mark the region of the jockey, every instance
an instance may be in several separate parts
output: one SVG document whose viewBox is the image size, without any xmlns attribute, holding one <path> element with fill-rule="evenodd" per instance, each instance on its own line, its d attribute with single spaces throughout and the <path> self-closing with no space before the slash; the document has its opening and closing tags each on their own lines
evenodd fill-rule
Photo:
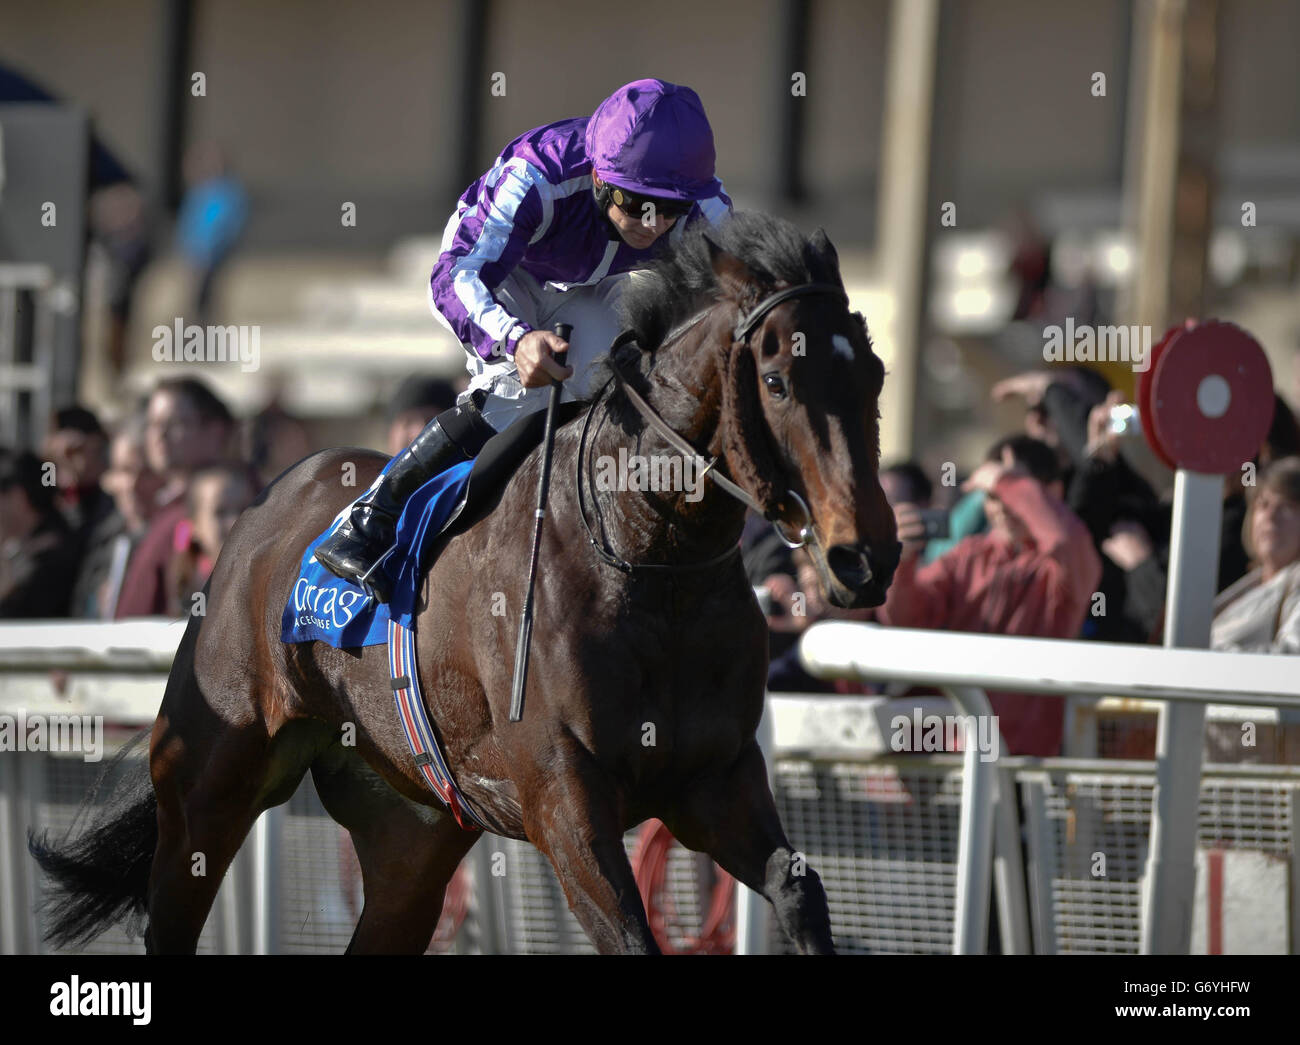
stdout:
<svg viewBox="0 0 1300 1045">
<path fill-rule="evenodd" d="M 624 85 L 600 105 L 593 116 L 564 120 L 526 132 L 508 145 L 487 173 L 465 191 L 446 227 L 430 283 L 430 304 L 435 316 L 463 344 L 472 380 L 455 407 L 434 418 L 359 500 L 332 536 L 318 546 L 314 556 L 329 570 L 388 599 L 383 571 L 375 569 L 392 548 L 397 521 L 407 498 L 426 481 L 455 463 L 475 457 L 487 439 L 521 416 L 545 406 L 551 379 L 567 380 L 561 401 L 587 398 L 589 369 L 618 335 L 616 302 L 632 271 L 654 259 L 663 238 L 674 244 L 695 220 L 719 221 L 729 215 L 732 204 L 714 174 L 715 152 L 712 131 L 695 91 L 654 78 Z M 568 344 L 551 329 L 562 321 L 574 327 Z M 567 366 L 561 366 L 553 354 L 568 349 Z"/>
</svg>

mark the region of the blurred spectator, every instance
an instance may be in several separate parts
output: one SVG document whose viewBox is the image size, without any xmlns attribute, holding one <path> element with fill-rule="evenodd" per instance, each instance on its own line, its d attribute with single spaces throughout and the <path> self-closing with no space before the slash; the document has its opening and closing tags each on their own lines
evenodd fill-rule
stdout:
<svg viewBox="0 0 1300 1045">
<path fill-rule="evenodd" d="M 1264 472 L 1250 500 L 1243 529 L 1244 544 L 1256 567 L 1216 598 L 1210 645 L 1212 649 L 1248 652 L 1300 653 L 1300 457 L 1277 458 Z"/>
<path fill-rule="evenodd" d="M 926 544 L 920 560 L 926 564 L 934 561 L 954 548 L 967 537 L 985 532 L 988 525 L 983 507 L 985 495 L 981 489 L 963 492 L 948 514 L 948 537 L 931 538 Z"/>
<path fill-rule="evenodd" d="M 218 272 L 234 250 L 246 222 L 248 209 L 247 195 L 240 181 L 231 173 L 225 155 L 214 142 L 201 142 L 187 150 L 183 162 L 186 190 L 177 218 L 177 238 L 180 251 L 194 272 L 197 285 L 195 301 L 198 325 L 209 323 L 212 291 Z"/>
<path fill-rule="evenodd" d="M 445 410 L 455 406 L 457 392 L 450 383 L 441 379 L 411 374 L 401 382 L 389 406 L 389 426 L 387 436 L 387 453 L 397 455 L 413 442 L 427 424 Z"/>
<path fill-rule="evenodd" d="M 1009 266 L 1010 273 L 1018 285 L 1017 302 L 1012 320 L 1024 320 L 1042 315 L 1046 307 L 1045 297 L 1050 281 L 1050 242 L 1040 229 L 1028 207 L 1020 206 L 1007 218 L 1006 230 L 1011 241 L 1013 254 Z"/>
<path fill-rule="evenodd" d="M 266 406 L 247 422 L 243 429 L 244 457 L 260 474 L 274 478 L 310 454 L 314 449 L 305 424 L 286 410 L 281 403 L 281 391 L 277 388 Z"/>
<path fill-rule="evenodd" d="M 771 587 L 770 580 L 781 592 L 794 590 L 795 570 L 790 549 L 780 537 L 772 523 L 753 511 L 748 511 L 746 515 L 741 538 L 742 557 L 750 583 L 755 587 Z M 772 591 L 774 609 L 780 601 L 777 591 Z"/>
<path fill-rule="evenodd" d="M 93 195 L 90 204 L 90 228 L 95 241 L 102 250 L 107 263 L 109 321 L 107 352 L 113 374 L 120 374 L 124 366 L 126 333 L 136 284 L 152 255 L 150 221 L 144 199 L 135 186 L 124 181 L 103 189 Z"/>
<path fill-rule="evenodd" d="M 1120 400 L 1116 393 L 1090 415 L 1090 464 L 1079 487 L 1086 500 L 1094 534 L 1104 525 L 1110 529 L 1101 546 L 1107 561 L 1123 570 L 1124 593 L 1119 603 L 1108 592 L 1108 627 L 1121 629 L 1116 639 L 1158 640 L 1163 624 L 1171 524 L 1170 505 L 1156 501 L 1154 496 L 1133 496 L 1138 487 L 1125 475 L 1133 472 L 1118 452 L 1119 438 L 1109 431 L 1107 417 L 1110 406 Z M 1217 590 L 1225 593 L 1246 575 L 1250 563 L 1246 545 L 1248 473 L 1244 469 L 1230 474 L 1225 481 L 1219 548 Z M 1275 394 L 1275 411 L 1270 430 L 1255 459 L 1259 470 L 1266 471 L 1269 463 L 1300 454 L 1300 426 L 1286 401 Z M 1100 637 L 1113 637 L 1104 630 Z"/>
<path fill-rule="evenodd" d="M 1022 399 L 1026 408 L 1024 427 L 1026 434 L 1047 444 L 1056 451 L 1068 491 L 1070 472 L 1086 459 L 1087 424 L 1090 411 L 1105 399 L 1111 390 L 1109 382 L 1100 372 L 1079 363 L 1025 372 L 997 382 L 992 389 L 992 398 L 999 402 L 1014 398 Z"/>
<path fill-rule="evenodd" d="M 863 621 L 871 620 L 876 612 L 872 609 L 847 610 L 833 606 L 825 599 L 816 569 L 805 547 L 793 550 L 792 561 L 796 574 L 789 584 L 784 583 L 784 575 L 778 574 L 769 579 L 768 587 L 772 595 L 774 615 L 779 609 L 781 626 L 793 639 L 778 652 L 774 649 L 769 666 L 768 689 L 775 692 L 834 692 L 859 694 L 871 692 L 865 685 L 849 680 L 832 681 L 816 679 L 804 670 L 798 656 L 797 635 L 816 622 L 829 619 Z"/>
<path fill-rule="evenodd" d="M 1084 458 L 1074 473 L 1070 489 L 1072 505 L 1083 520 L 1102 556 L 1103 574 L 1099 589 L 1104 597 L 1103 612 L 1088 619 L 1084 637 L 1107 641 L 1147 643 L 1157 633 L 1165 599 L 1165 571 L 1153 554 L 1156 535 L 1167 536 L 1169 507 L 1161 504 L 1150 484 L 1131 467 L 1120 451 L 1125 436 L 1112 429 L 1110 412 L 1125 401 L 1121 392 L 1111 392 L 1089 412 Z M 1223 563 L 1224 569 L 1233 570 L 1231 553 Z"/>
<path fill-rule="evenodd" d="M 33 454 L 0 449 L 0 619 L 23 618 L 51 618 L 65 616 L 76 569 L 76 540 L 55 504 L 56 490 L 45 464 Z"/>
<path fill-rule="evenodd" d="M 1051 447 L 1024 435 L 1001 440 L 967 481 L 966 488 L 984 491 L 989 532 L 965 539 L 955 549 L 927 566 L 918 565 L 924 531 L 916 509 L 906 504 L 895 509 L 904 555 L 885 603 L 877 614 L 888 625 L 1011 635 L 1072 638 L 1079 634 L 1102 570 L 1086 528 L 1062 500 L 1058 465 Z M 1064 728 L 1064 706 L 1061 698 L 1005 693 L 988 694 L 1010 753 L 1045 756 L 1059 754 Z"/>
<path fill-rule="evenodd" d="M 982 508 L 983 494 L 980 490 L 961 494 L 947 514 L 947 536 L 937 536 L 929 538 L 922 553 L 922 561 L 928 563 L 950 550 L 966 537 L 982 531 L 987 525 Z M 912 461 L 883 468 L 880 473 L 882 487 L 891 506 L 907 504 L 921 510 L 932 511 L 934 504 L 934 487 L 920 466 Z"/>
<path fill-rule="evenodd" d="M 225 458 L 234 423 L 226 406 L 201 382 L 192 378 L 176 378 L 163 381 L 149 397 L 145 446 L 148 465 L 165 478 L 157 500 L 157 513 L 131 558 L 115 612 L 117 618 L 165 613 L 168 607 L 166 573 L 175 545 L 175 532 L 188 515 L 185 497 L 192 476 L 198 471 Z"/>
<path fill-rule="evenodd" d="M 749 583 L 767 596 L 760 599 L 768 624 L 768 643 L 769 663 L 779 659 L 798 641 L 798 624 L 789 617 L 791 600 L 797 586 L 791 549 L 781 539 L 770 522 L 757 513 L 747 511 L 740 541 L 742 557 Z"/>
<path fill-rule="evenodd" d="M 199 470 L 193 477 L 186 498 L 187 518 L 175 531 L 176 548 L 168 569 L 168 616 L 177 617 L 192 612 L 194 593 L 201 591 L 206 583 L 223 545 L 239 516 L 256 498 L 263 484 L 255 470 L 244 462 L 224 461 Z"/>
<path fill-rule="evenodd" d="M 933 484 L 920 466 L 911 460 L 885 467 L 879 471 L 879 479 L 885 495 L 891 506 L 901 503 L 909 503 L 921 508 L 927 508 L 931 505 L 933 493 Z"/>
<path fill-rule="evenodd" d="M 114 508 L 91 532 L 72 595 L 71 612 L 74 617 L 112 620 L 131 553 L 144 534 L 156 507 L 156 499 L 164 479 L 147 465 L 145 454 L 145 418 L 143 410 L 128 419 L 111 441 L 109 449 L 109 467 L 100 480 L 103 489 L 112 499 Z"/>
<path fill-rule="evenodd" d="M 62 512 L 77 543 L 79 558 L 87 546 L 91 533 L 113 510 L 112 498 L 101 488 L 100 481 L 107 468 L 107 437 L 94 414 L 78 405 L 56 410 L 53 416 L 43 451 L 45 459 L 54 464 L 57 489 L 57 505 Z"/>
<path fill-rule="evenodd" d="M 1099 614 L 1086 618 L 1083 637 L 1108 641 L 1147 642 L 1163 608 L 1164 573 L 1150 566 L 1137 568 L 1151 543 L 1151 534 L 1143 531 L 1163 512 L 1153 488 L 1119 454 L 1121 436 L 1111 430 L 1110 411 L 1124 399 L 1098 371 L 1079 364 L 1024 373 L 998 383 L 993 390 L 994 399 L 1022 398 L 1026 405 L 1025 430 L 1054 448 L 1063 473 L 1065 503 L 1083 521 L 1101 557 L 1102 575 L 1097 590 L 1103 597 Z M 1223 565 L 1230 572 L 1234 567 L 1231 554 Z"/>
<path fill-rule="evenodd" d="M 1274 397 L 1274 412 L 1269 432 L 1260 451 L 1258 462 L 1260 469 L 1266 469 L 1279 458 L 1300 456 L 1300 425 L 1294 412 L 1284 398 L 1275 392 Z"/>
</svg>

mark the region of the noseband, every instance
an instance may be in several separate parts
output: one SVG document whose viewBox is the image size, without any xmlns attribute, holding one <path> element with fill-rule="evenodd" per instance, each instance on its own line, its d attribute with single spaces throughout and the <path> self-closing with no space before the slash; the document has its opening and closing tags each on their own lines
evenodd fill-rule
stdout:
<svg viewBox="0 0 1300 1045">
<path fill-rule="evenodd" d="M 791 537 L 782 520 L 766 511 L 750 494 L 726 476 L 715 470 L 719 457 L 707 459 L 699 474 L 710 478 L 725 492 L 771 522 L 783 542 L 792 549 L 804 546 L 811 535 L 811 516 L 806 502 L 793 490 L 787 490 L 784 498 L 792 498 L 803 515 L 803 521 Z M 614 359 L 614 353 L 621 345 L 635 342 L 635 332 L 628 330 L 621 333 L 611 345 L 608 360 L 612 375 L 625 395 L 644 420 L 679 453 L 697 461 L 705 460 L 704 456 L 672 428 L 631 384 Z M 847 302 L 847 294 L 841 286 L 824 283 L 810 283 L 792 286 L 775 292 L 764 298 L 747 314 L 742 314 L 732 331 L 733 343 L 747 343 L 754 330 L 768 313 L 787 300 L 800 296 L 819 295 L 833 296 Z M 720 556 L 701 564 L 629 564 L 607 552 L 599 545 L 587 522 L 582 505 L 581 456 L 586 439 L 587 423 L 593 410 L 588 410 L 579 444 L 579 474 L 578 478 L 579 512 L 592 544 L 603 558 L 622 569 L 636 566 L 660 568 L 701 569 L 714 565 L 734 555 L 738 549 L 732 549 Z M 597 398 L 601 397 L 609 385 L 608 381 Z"/>
</svg>

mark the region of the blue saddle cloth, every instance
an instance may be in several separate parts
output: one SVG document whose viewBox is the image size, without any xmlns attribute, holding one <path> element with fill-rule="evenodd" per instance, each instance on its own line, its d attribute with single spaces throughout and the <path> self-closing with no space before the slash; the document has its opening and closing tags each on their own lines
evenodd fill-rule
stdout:
<svg viewBox="0 0 1300 1045">
<path fill-rule="evenodd" d="M 282 642 L 291 643 L 322 641 L 336 648 L 368 646 L 387 643 L 389 620 L 411 629 L 420 581 L 429 564 L 426 556 L 435 539 L 453 517 L 466 491 L 474 461 L 464 461 L 428 480 L 407 500 L 396 528 L 396 548 L 381 567 L 392 581 L 393 596 L 388 604 L 379 603 L 360 587 L 334 575 L 314 559 L 315 548 L 347 518 L 352 504 L 338 515 L 328 529 L 308 545 L 301 560 L 299 574 L 282 615 Z"/>
</svg>

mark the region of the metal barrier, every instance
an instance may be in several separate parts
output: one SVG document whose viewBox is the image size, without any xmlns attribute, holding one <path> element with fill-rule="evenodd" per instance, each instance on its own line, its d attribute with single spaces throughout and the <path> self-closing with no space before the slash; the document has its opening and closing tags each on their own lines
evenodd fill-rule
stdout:
<svg viewBox="0 0 1300 1045">
<path fill-rule="evenodd" d="M 950 951 L 962 931 L 966 950 L 983 951 L 976 917 L 996 894 L 1002 949 L 1012 953 L 1135 953 L 1139 948 L 1141 897 L 1155 780 L 1154 763 L 1002 759 L 993 768 L 983 843 L 971 838 L 972 794 L 961 755 L 890 754 L 887 704 L 878 698 L 772 695 L 761 727 L 778 807 L 793 845 L 819 873 L 826 888 L 837 949 L 847 953 L 938 953 Z M 226 877 L 199 946 L 206 953 L 336 953 L 345 948 L 360 910 L 360 883 L 349 839 L 320 806 L 309 776 L 289 803 L 262 816 Z M 181 624 L 161 620 L 96 625 L 68 622 L 0 627 L 0 714 L 37 711 L 100 715 L 119 726 L 105 752 L 153 719 Z M 1228 884 L 1244 875 L 1263 884 L 1269 906 L 1226 928 L 1199 916 L 1193 938 L 1199 951 L 1212 946 L 1300 951 L 1300 927 L 1287 910 L 1299 911 L 1300 770 L 1286 767 L 1209 766 L 1202 785 L 1198 834 L 1204 860 L 1226 865 Z M 529 844 L 490 836 L 479 842 L 464 865 L 469 909 L 448 950 L 459 953 L 575 953 L 591 951 L 545 859 Z M 27 827 L 64 832 L 101 767 L 67 755 L 0 753 L 0 952 L 40 953 L 39 872 L 24 850 Z M 862 650 L 883 674 L 905 662 L 928 679 L 962 662 L 944 643 L 1009 641 L 1044 648 L 1042 659 L 1023 663 L 1041 692 L 1048 677 L 1067 677 L 1071 664 L 1053 646 L 1081 645 L 1095 667 L 1097 645 L 891 631 L 882 647 Z M 738 890 L 738 951 L 781 952 L 790 947 L 767 917 L 768 904 Z M 677 850 L 670 860 L 668 889 L 688 930 L 701 919 L 699 867 L 694 855 Z M 94 943 L 89 953 L 140 951 L 140 943 L 116 927 Z M 987 863 L 980 892 L 961 893 L 977 858 Z M 1001 656 L 968 666 L 1006 671 Z M 1105 853 L 1105 873 L 1095 874 L 1094 855 Z M 1203 676 L 1202 695 L 1222 676 Z M 1016 806 L 1024 808 L 1024 848 Z M 1229 702 L 1246 703 L 1237 685 Z M 1281 668 L 1284 658 L 1256 658 Z"/>
<path fill-rule="evenodd" d="M 1300 680 L 1291 658 L 1271 655 L 926 631 L 844 622 L 826 622 L 812 626 L 801 639 L 800 654 L 806 668 L 817 677 L 939 685 L 968 715 L 984 695 L 981 688 L 1061 695 L 1130 696 L 1197 705 L 1224 704 L 1300 707 Z M 1176 756 L 1187 752 L 1164 745 L 1157 761 L 1140 921 L 1144 953 L 1170 949 L 1169 937 L 1184 935 L 1193 918 L 1195 868 L 1174 863 L 1169 839 L 1197 828 L 1183 823 L 1183 806 L 1195 814 L 1195 802 L 1175 801 Z M 970 897 L 973 906 L 985 898 L 993 829 L 981 805 L 963 805 L 959 896 Z M 983 930 L 978 910 L 971 907 L 955 926 L 954 951 L 961 953 L 981 949 Z M 982 780 L 993 776 L 997 757 L 986 763 L 966 744 L 967 792 L 980 788 Z M 1159 911 L 1153 877 L 1157 872 L 1180 883 L 1180 901 L 1174 907 L 1166 896 Z M 1199 769 L 1201 736 L 1197 733 L 1194 756 Z"/>
</svg>

